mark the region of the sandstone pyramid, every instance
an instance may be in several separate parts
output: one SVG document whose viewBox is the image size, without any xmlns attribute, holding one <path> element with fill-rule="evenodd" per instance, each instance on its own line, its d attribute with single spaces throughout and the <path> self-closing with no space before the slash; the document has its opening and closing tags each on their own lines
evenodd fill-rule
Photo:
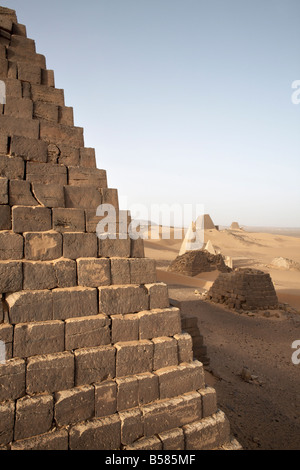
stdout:
<svg viewBox="0 0 300 470">
<path fill-rule="evenodd" d="M 205 251 L 206 251 L 213 255 L 217 255 L 217 252 L 212 243 L 210 239 L 205 246 Z"/>
<path fill-rule="evenodd" d="M 196 221 L 191 223 L 187 231 L 179 252 L 179 257 L 189 251 L 195 250 L 199 250 L 203 249 L 204 245 L 204 240 L 205 230 L 209 230 L 216 229 L 216 227 L 213 222 L 209 214 L 205 214 L 199 216 Z"/>
<path fill-rule="evenodd" d="M 72 108 L 65 106 L 63 90 L 55 88 L 53 71 L 47 70 L 44 56 L 36 52 L 35 41 L 27 38 L 25 25 L 18 24 L 15 11 L 0 7 L 0 79 L 6 90 L 6 104 L 0 106 L 0 342 L 5 345 L 5 359 L 0 366 L 0 448 L 16 450 L 75 450 L 80 449 L 111 450 L 134 449 L 157 450 L 230 448 L 229 424 L 224 414 L 217 408 L 215 391 L 205 385 L 203 364 L 193 359 L 191 336 L 181 331 L 180 310 L 169 307 L 167 286 L 156 282 L 155 262 L 144 258 L 143 241 L 133 241 L 123 233 L 114 240 L 99 240 L 95 230 L 102 217 L 95 214 L 100 203 L 113 203 L 121 219 L 125 214 L 118 211 L 118 196 L 116 190 L 108 188 L 106 172 L 96 168 L 95 151 L 84 146 L 83 129 L 74 126 Z"/>
<path fill-rule="evenodd" d="M 238 222 L 233 222 L 231 225 L 230 230 L 240 230 L 240 227 Z"/>
</svg>

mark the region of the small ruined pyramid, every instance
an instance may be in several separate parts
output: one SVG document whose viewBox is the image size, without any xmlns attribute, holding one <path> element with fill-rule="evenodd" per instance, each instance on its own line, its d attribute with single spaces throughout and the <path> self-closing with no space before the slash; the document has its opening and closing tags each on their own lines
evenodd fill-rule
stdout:
<svg viewBox="0 0 300 470">
<path fill-rule="evenodd" d="M 118 191 L 107 187 L 106 171 L 96 168 L 95 151 L 84 146 L 83 129 L 74 126 L 72 108 L 65 106 L 63 90 L 55 88 L 53 71 L 47 70 L 44 56 L 36 53 L 35 42 L 27 38 L 25 26 L 18 24 L 15 11 L 0 7 L 0 84 L 5 84 L 6 100 L 0 107 L 0 342 L 5 345 L 5 356 L 0 365 L 0 449 L 23 450 L 121 450 L 125 449 L 168 450 L 231 448 L 228 422 L 224 414 L 217 408 L 215 391 L 205 385 L 203 364 L 193 359 L 191 336 L 181 331 L 180 310 L 170 307 L 167 286 L 156 282 L 155 262 L 144 258 L 143 242 L 117 236 L 115 240 L 100 240 L 95 233 L 101 217 L 95 213 L 101 203 L 113 204 L 121 220 L 125 213 L 118 212 Z"/>
</svg>

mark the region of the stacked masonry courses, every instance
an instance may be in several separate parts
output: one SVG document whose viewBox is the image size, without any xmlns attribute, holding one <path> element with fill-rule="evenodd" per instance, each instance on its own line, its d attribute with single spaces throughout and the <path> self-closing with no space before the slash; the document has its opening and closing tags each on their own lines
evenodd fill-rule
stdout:
<svg viewBox="0 0 300 470">
<path fill-rule="evenodd" d="M 229 425 L 223 413 L 217 409 L 215 391 L 205 386 L 203 365 L 193 360 L 191 336 L 181 331 L 180 311 L 176 308 L 169 308 L 167 285 L 156 283 L 155 262 L 144 258 L 143 244 L 126 239 L 99 241 L 95 232 L 97 224 L 96 209 L 101 203 L 112 203 L 118 211 L 118 192 L 107 187 L 106 171 L 96 169 L 94 149 L 84 148 L 83 129 L 74 126 L 72 108 L 65 106 L 63 90 L 55 89 L 53 72 L 46 69 L 45 57 L 36 52 L 34 41 L 26 37 L 26 27 L 18 23 L 14 11 L 0 7 L 0 79 L 6 84 L 6 104 L 0 107 L 0 339 L 6 345 L 6 362 L 0 366 L 0 449 L 48 449 L 137 449 L 154 450 L 230 448 Z"/>
</svg>

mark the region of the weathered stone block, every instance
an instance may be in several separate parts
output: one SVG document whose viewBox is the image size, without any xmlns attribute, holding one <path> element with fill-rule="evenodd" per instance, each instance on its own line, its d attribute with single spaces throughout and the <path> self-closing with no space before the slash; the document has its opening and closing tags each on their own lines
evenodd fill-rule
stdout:
<svg viewBox="0 0 300 470">
<path fill-rule="evenodd" d="M 163 337 L 165 338 L 157 338 L 153 339 L 154 351 L 153 370 L 156 370 L 172 366 L 178 366 L 178 360 L 177 341 L 172 338 Z"/>
<path fill-rule="evenodd" d="M 106 172 L 107 171 L 93 168 L 75 167 L 69 167 L 69 184 L 73 186 L 92 186 L 98 188 L 107 188 L 107 177 Z"/>
<path fill-rule="evenodd" d="M 66 426 L 88 420 L 94 417 L 95 411 L 94 386 L 83 386 L 83 387 L 56 393 L 55 396 L 55 419 L 57 426 Z"/>
<path fill-rule="evenodd" d="M 209 387 L 204 388 L 206 389 L 199 390 L 199 392 L 202 398 L 202 414 L 203 418 L 206 418 L 213 415 L 218 412 L 217 411 L 217 399 L 216 392 L 213 388 Z"/>
<path fill-rule="evenodd" d="M 28 120 L 32 119 L 33 115 L 33 104 L 31 100 L 25 98 L 21 98 L 11 97 L 7 100 L 5 107 L 4 115 L 9 116 L 11 116 L 17 118 L 28 119 Z"/>
<path fill-rule="evenodd" d="M 190 363 L 193 359 L 193 343 L 192 338 L 189 334 L 185 333 L 182 334 L 173 336 L 177 340 L 178 348 L 178 358 L 179 364 L 184 363 Z"/>
<path fill-rule="evenodd" d="M 8 180 L 5 178 L 0 178 L 0 204 L 8 204 Z"/>
<path fill-rule="evenodd" d="M 76 147 L 84 147 L 83 128 L 67 126 L 60 124 L 56 124 L 49 121 L 40 120 L 40 138 L 46 142 L 49 143 L 70 145 Z"/>
<path fill-rule="evenodd" d="M 31 356 L 50 354 L 64 351 L 64 323 L 59 321 L 54 321 L 50 322 L 40 322 L 28 324 L 24 324 L 16 325 L 14 332 L 14 357 L 18 357 L 27 358 Z"/>
<path fill-rule="evenodd" d="M 13 440 L 14 428 L 14 424 L 15 406 L 14 402 L 7 402 L 0 405 L 0 445 L 4 445 L 8 444 Z"/>
<path fill-rule="evenodd" d="M 41 69 L 39 66 L 24 62 L 19 62 L 18 65 L 18 79 L 24 81 L 34 84 L 39 85 L 41 84 Z"/>
<path fill-rule="evenodd" d="M 141 411 L 137 408 L 136 410 L 124 411 L 119 414 L 121 421 L 121 441 L 123 445 L 127 445 L 131 444 L 135 441 L 142 437 L 144 433 L 143 418 Z"/>
<path fill-rule="evenodd" d="M 201 419 L 201 397 L 196 391 L 195 393 L 187 394 L 181 397 L 175 398 L 144 406 L 142 408 L 144 419 L 144 433 L 146 437 L 161 433 L 172 429 L 177 428 Z"/>
<path fill-rule="evenodd" d="M 65 321 L 65 346 L 66 350 L 72 350 L 102 346 L 110 344 L 110 336 L 109 321 L 107 317 L 103 315 L 96 315 L 98 316 L 87 317 L 76 319 L 70 319 Z"/>
<path fill-rule="evenodd" d="M 51 218 L 51 213 L 50 209 L 43 207 L 34 207 L 14 206 L 12 209 L 12 223 L 13 231 L 17 233 L 46 231 L 51 230 L 52 223 Z"/>
<path fill-rule="evenodd" d="M 179 309 L 175 308 L 171 308 L 167 309 L 160 309 L 142 312 L 139 313 L 139 317 L 140 339 L 150 339 L 158 337 L 166 336 L 173 336 L 177 334 L 181 333 L 181 322 L 180 313 Z"/>
<path fill-rule="evenodd" d="M 0 205 L 0 231 L 5 230 L 11 230 L 12 223 L 11 218 L 11 210 L 10 206 L 6 205 Z"/>
<path fill-rule="evenodd" d="M 63 208 L 65 203 L 64 196 L 64 190 L 63 186 L 56 184 L 44 184 L 32 183 L 32 191 L 34 196 L 38 202 L 40 204 L 46 207 L 53 208 Z"/>
<path fill-rule="evenodd" d="M 20 81 L 16 79 L 12 78 L 9 78 L 5 80 L 6 88 L 6 96 L 9 97 L 17 97 L 21 98 L 22 96 L 22 85 Z M 10 131 L 9 134 L 11 135 Z M 3 131 L 3 129 L 0 130 Z"/>
<path fill-rule="evenodd" d="M 54 268 L 52 264 L 48 262 L 23 262 L 23 290 L 36 290 L 53 289 L 57 287 L 57 281 Z M 20 288 L 15 290 L 21 290 Z"/>
<path fill-rule="evenodd" d="M 49 396 L 41 396 L 29 398 L 30 397 L 25 397 L 17 401 L 16 406 L 16 412 L 15 425 L 14 438 L 16 441 L 48 432 L 52 428 L 53 414 L 53 397 L 48 395 Z"/>
<path fill-rule="evenodd" d="M 19 451 L 33 451 L 31 450 L 40 451 L 64 451 L 68 450 L 68 431 L 64 429 L 60 430 L 41 435 L 41 436 L 30 438 L 13 443 L 10 450 Z"/>
<path fill-rule="evenodd" d="M 51 355 L 46 355 L 29 358 L 27 363 L 26 378 L 26 390 L 28 394 L 33 394 L 47 392 L 52 393 L 69 389 L 74 388 L 74 355 L 68 352 Z"/>
<path fill-rule="evenodd" d="M 23 137 L 13 136 L 11 140 L 11 155 L 14 156 L 23 158 L 24 160 L 36 162 L 47 162 L 47 145 L 43 141 L 25 138 Z"/>
<path fill-rule="evenodd" d="M 139 337 L 139 321 L 137 315 L 131 314 L 126 315 L 115 315 L 111 317 L 112 343 L 114 344 L 119 342 L 138 341 Z"/>
<path fill-rule="evenodd" d="M 151 372 L 153 368 L 153 344 L 149 341 L 136 341 L 138 342 L 119 343 L 115 345 L 117 351 L 116 362 L 116 377 L 122 377 L 129 376 L 146 372 Z"/>
<path fill-rule="evenodd" d="M 158 438 L 154 436 L 155 437 L 141 439 L 132 444 L 133 445 L 126 446 L 126 450 L 129 451 L 133 450 L 134 451 L 153 451 L 162 450 L 162 443 Z"/>
<path fill-rule="evenodd" d="M 11 400 L 15 400 L 25 395 L 25 361 L 21 359 L 12 359 L 5 362 L 5 364 L 0 364 L 0 402 Z"/>
<path fill-rule="evenodd" d="M 44 163 L 28 162 L 26 166 L 26 180 L 33 183 L 42 184 L 53 184 L 53 180 L 57 184 L 63 186 L 67 184 L 67 170 L 65 166 L 61 165 L 57 165 L 48 163 Z"/>
<path fill-rule="evenodd" d="M 37 101 L 33 103 L 33 114 L 34 118 L 38 119 L 42 119 L 48 121 L 56 123 L 58 123 L 58 107 L 56 104 L 39 101 Z M 47 143 L 41 140 L 42 144 L 46 146 L 47 146 Z"/>
<path fill-rule="evenodd" d="M 154 309 L 158 309 L 169 308 L 170 304 L 169 300 L 168 287 L 166 284 L 162 283 L 158 283 L 154 284 L 148 284 L 144 286 L 147 288 L 150 299 L 150 310 Z"/>
<path fill-rule="evenodd" d="M 58 123 L 63 125 L 66 126 L 74 126 L 74 117 L 73 108 L 71 107 L 63 107 L 59 106 L 58 109 Z"/>
<path fill-rule="evenodd" d="M 55 87 L 55 83 L 54 72 L 55 71 L 51 70 L 42 69 L 42 85 L 44 85 L 48 87 Z"/>
<path fill-rule="evenodd" d="M 115 382 L 111 381 L 108 381 L 101 384 L 95 384 L 95 414 L 96 418 L 108 416 L 115 414 L 117 411 L 117 386 Z"/>
<path fill-rule="evenodd" d="M 37 206 L 39 203 L 34 197 L 31 191 L 31 185 L 29 182 L 21 180 L 11 180 L 9 184 L 9 201 L 11 206 L 18 206 L 16 205 L 25 206 Z"/>
<path fill-rule="evenodd" d="M 135 313 L 148 308 L 148 298 L 147 291 L 143 287 L 137 286 L 112 286 L 108 287 L 99 287 L 99 310 L 101 313 L 105 313 L 109 315 L 114 315 L 131 313 Z"/>
<path fill-rule="evenodd" d="M 14 157 L 14 158 L 6 156 L 0 156 L 0 177 L 7 178 L 11 180 L 14 179 L 23 179 L 24 177 L 24 163 L 23 159 Z"/>
<path fill-rule="evenodd" d="M 14 292 L 22 290 L 23 273 L 22 272 L 22 263 L 18 262 L 0 261 L 0 293 L 5 293 Z"/>
<path fill-rule="evenodd" d="M 33 84 L 31 88 L 31 95 L 32 99 L 34 102 L 39 101 L 41 101 L 54 104 L 58 106 L 64 106 L 64 92 L 63 90 L 43 85 L 35 85 Z M 46 67 L 42 68 L 46 69 Z"/>
<path fill-rule="evenodd" d="M 86 349 L 75 351 L 75 359 L 76 363 L 75 372 L 75 380 L 76 386 L 87 384 L 91 384 L 104 381 L 115 377 L 115 354 L 116 352 L 114 348 L 109 346 Z"/>
<path fill-rule="evenodd" d="M 129 262 L 130 266 L 131 282 L 133 284 L 151 284 L 156 282 L 156 261 L 149 259 L 130 259 Z"/>
<path fill-rule="evenodd" d="M 79 166 L 79 149 L 77 148 L 72 147 L 68 145 L 59 144 L 59 146 L 60 154 L 58 159 L 58 163 L 63 164 L 68 167 L 71 166 Z"/>
<path fill-rule="evenodd" d="M 33 139 L 39 139 L 39 122 L 36 120 L 31 120 L 27 118 L 20 118 L 13 116 L 4 115 L 0 115 L 0 125 L 1 131 L 9 133 L 11 135 L 21 136 Z"/>
<path fill-rule="evenodd" d="M 19 260 L 23 258 L 23 236 L 15 234 L 11 232 L 0 232 L 0 260 Z"/>
<path fill-rule="evenodd" d="M 124 240 L 107 238 L 103 240 L 99 238 L 99 246 L 98 251 L 99 257 L 118 258 L 130 258 L 130 246 L 131 246 L 129 238 Z"/>
<path fill-rule="evenodd" d="M 139 383 L 137 377 L 126 377 L 121 379 L 117 379 L 116 381 L 118 389 L 117 394 L 117 410 L 120 411 L 126 410 L 137 407 L 139 404 Z"/>
<path fill-rule="evenodd" d="M 159 377 L 160 399 L 170 398 L 194 391 L 205 387 L 205 382 L 203 365 L 197 361 L 196 361 L 191 364 L 185 364 L 175 367 L 171 367 L 157 371 L 156 374 Z"/>
<path fill-rule="evenodd" d="M 53 296 L 53 319 L 58 320 L 65 320 L 71 318 L 79 317 L 94 316 L 98 314 L 97 299 L 97 289 L 77 287 L 76 288 L 56 289 L 52 290 Z"/>
<path fill-rule="evenodd" d="M 140 239 L 136 240 L 131 240 L 131 253 L 130 257 L 133 258 L 144 258 L 145 256 L 144 245 L 144 241 L 143 239 Z"/>
<path fill-rule="evenodd" d="M 8 137 L 7 133 L 3 133 L 1 129 L 0 131 L 0 155 L 7 155 L 8 147 Z M 0 160 L 1 162 L 1 158 Z"/>
<path fill-rule="evenodd" d="M 119 416 L 115 415 L 105 418 L 97 419 L 97 420 L 77 425 L 71 428 L 70 433 L 70 450 L 119 450 L 121 445 L 121 425 Z"/>
<path fill-rule="evenodd" d="M 81 167 L 92 168 L 96 168 L 96 160 L 95 149 L 91 148 L 83 148 L 81 149 L 80 150 L 80 165 Z"/>
<path fill-rule="evenodd" d="M 27 291 L 17 292 L 6 297 L 6 301 L 9 308 L 9 318 L 11 324 L 15 324 L 31 322 L 50 321 L 53 319 L 53 308 L 52 293 L 47 290 L 43 291 Z"/>
<path fill-rule="evenodd" d="M 182 429 L 177 428 L 173 430 L 162 433 L 158 436 L 162 443 L 163 447 L 163 451 L 185 450 L 184 434 Z"/>
<path fill-rule="evenodd" d="M 130 260 L 121 258 L 119 259 L 111 259 L 111 283 L 114 285 L 124 285 L 129 284 L 131 283 L 130 278 L 130 272 L 129 261 Z"/>
<path fill-rule="evenodd" d="M 85 232 L 85 222 L 84 211 L 80 209 L 74 209 L 54 208 L 52 212 L 53 222 L 53 229 L 59 232 Z"/>
<path fill-rule="evenodd" d="M 57 283 L 58 288 L 62 288 L 75 287 L 77 284 L 77 275 L 76 262 L 72 260 L 66 260 L 63 259 L 59 260 L 53 261 L 53 265 L 55 272 Z"/>
<path fill-rule="evenodd" d="M 159 399 L 159 383 L 157 375 L 150 373 L 146 373 L 137 376 L 139 384 L 139 404 L 142 405 L 148 404 L 155 401 Z"/>
<path fill-rule="evenodd" d="M 70 259 L 85 258 L 97 258 L 97 239 L 94 234 L 82 233 L 63 233 L 63 256 Z"/>
<path fill-rule="evenodd" d="M 77 260 L 78 285 L 88 287 L 109 286 L 111 282 L 110 265 L 110 261 L 107 259 L 91 259 L 81 258 Z"/>
<path fill-rule="evenodd" d="M 214 416 L 187 425 L 183 427 L 184 434 L 185 436 L 186 450 L 209 450 L 218 448 L 230 440 L 228 423 L 224 413 L 220 412 Z"/>
<path fill-rule="evenodd" d="M 25 259 L 33 261 L 48 261 L 57 259 L 62 257 L 62 238 L 61 234 L 57 233 L 24 233 L 25 245 Z"/>
<path fill-rule="evenodd" d="M 65 186 L 65 205 L 67 208 L 88 209 L 94 208 L 95 210 L 100 205 L 102 200 L 100 192 L 98 189 L 91 186 L 82 187 L 72 186 Z"/>
</svg>

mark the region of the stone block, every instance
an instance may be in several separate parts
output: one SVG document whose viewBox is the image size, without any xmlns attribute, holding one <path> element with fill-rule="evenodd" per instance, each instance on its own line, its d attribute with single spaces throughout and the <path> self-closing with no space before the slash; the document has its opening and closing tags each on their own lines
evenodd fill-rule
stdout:
<svg viewBox="0 0 300 470">
<path fill-rule="evenodd" d="M 14 292 L 22 290 L 23 273 L 22 272 L 22 263 L 20 262 L 4 261 L 0 261 L 0 294 Z"/>
<path fill-rule="evenodd" d="M 48 262 L 23 262 L 23 289 L 26 290 L 37 290 L 52 289 L 57 288 L 57 281 L 54 268 L 52 264 Z M 22 289 L 15 289 L 18 290 L 22 290 Z"/>
<path fill-rule="evenodd" d="M 113 239 L 107 238 L 105 239 L 99 239 L 99 246 L 98 251 L 99 257 L 118 258 L 130 258 L 130 239 Z"/>
<path fill-rule="evenodd" d="M 130 272 L 129 261 L 130 260 L 121 258 L 119 259 L 111 259 L 111 283 L 114 285 L 126 285 L 131 283 L 130 278 Z"/>
<path fill-rule="evenodd" d="M 202 398 L 202 414 L 203 418 L 206 418 L 213 415 L 217 413 L 217 399 L 216 392 L 213 388 L 209 387 L 204 388 L 206 389 L 199 390 L 199 392 Z"/>
<path fill-rule="evenodd" d="M 8 204 L 8 180 L 5 178 L 0 178 L 0 204 Z"/>
<path fill-rule="evenodd" d="M 14 440 L 18 441 L 19 440 L 46 433 L 51 429 L 53 418 L 53 398 L 50 394 L 49 396 L 25 397 L 17 401 L 16 406 L 15 428 L 14 433 Z"/>
<path fill-rule="evenodd" d="M 5 362 L 5 364 L 0 364 L 0 402 L 11 400 L 15 400 L 24 396 L 25 394 L 25 361 L 21 359 L 12 359 Z"/>
<path fill-rule="evenodd" d="M 0 205 L 0 231 L 12 230 L 11 229 L 12 224 L 11 219 L 11 209 L 9 205 Z"/>
<path fill-rule="evenodd" d="M 139 337 L 139 321 L 137 315 L 131 314 L 126 315 L 115 315 L 111 317 L 111 321 L 112 343 L 114 344 L 119 342 L 138 341 Z"/>
<path fill-rule="evenodd" d="M 54 104 L 58 106 L 64 106 L 64 91 L 60 89 L 57 89 L 50 86 L 40 85 L 36 85 L 32 84 L 31 89 L 31 95 L 33 102 L 40 101 Z M 42 68 L 46 69 L 46 67 Z"/>
<path fill-rule="evenodd" d="M 5 80 L 6 88 L 6 96 L 9 97 L 15 97 L 22 98 L 22 85 L 20 81 L 16 79 L 12 78 L 9 78 Z"/>
<path fill-rule="evenodd" d="M 21 136 L 33 139 L 39 139 L 39 122 L 36 120 L 31 120 L 27 118 L 21 118 L 13 116 L 4 115 L 0 115 L 0 125 L 1 131 L 7 133 L 11 135 Z"/>
<path fill-rule="evenodd" d="M 63 233 L 63 256 L 68 259 L 87 258 L 97 258 L 97 239 L 94 234 L 82 233 Z"/>
<path fill-rule="evenodd" d="M 55 420 L 57 427 L 66 426 L 91 419 L 94 417 L 95 411 L 95 401 L 94 386 L 84 386 L 82 387 L 56 393 L 55 396 Z"/>
<path fill-rule="evenodd" d="M 153 339 L 154 351 L 153 370 L 156 370 L 172 366 L 178 366 L 178 358 L 177 341 L 172 338 L 163 337 L 161 338 L 157 338 Z"/>
<path fill-rule="evenodd" d="M 2 133 L 1 129 L 0 131 L 0 155 L 7 155 L 8 147 L 8 137 L 7 133 Z M 0 160 L 1 162 L 1 158 Z"/>
<path fill-rule="evenodd" d="M 31 100 L 29 99 L 24 98 L 10 97 L 7 101 L 5 107 L 4 115 L 7 116 L 11 116 L 17 118 L 28 119 L 28 120 L 32 119 L 33 115 L 33 104 Z"/>
<path fill-rule="evenodd" d="M 31 182 L 39 184 L 53 184 L 53 180 L 57 184 L 63 186 L 67 184 L 67 170 L 65 166 L 61 165 L 57 165 L 48 163 L 44 163 L 28 162 L 26 168 L 26 180 Z"/>
<path fill-rule="evenodd" d="M 80 151 L 80 161 L 79 165 L 82 167 L 91 168 L 96 168 L 96 160 L 95 149 L 91 148 L 81 148 Z"/>
<path fill-rule="evenodd" d="M 27 37 L 27 35 L 26 26 L 19 23 L 13 23 L 12 28 L 12 34 L 21 36 L 26 37 Z"/>
<path fill-rule="evenodd" d="M 84 211 L 80 209 L 76 209 L 54 208 L 52 212 L 53 225 L 53 229 L 59 232 L 85 232 L 85 220 Z"/>
<path fill-rule="evenodd" d="M 162 283 L 158 283 L 154 284 L 148 284 L 144 286 L 147 288 L 150 299 L 150 309 L 158 309 L 169 308 L 170 304 L 169 299 L 168 287 L 166 284 Z"/>
<path fill-rule="evenodd" d="M 103 188 L 105 189 L 101 189 L 102 199 L 102 203 L 104 204 L 108 204 L 114 207 L 118 214 L 119 210 L 119 206 L 118 191 L 117 189 L 107 188 Z"/>
<path fill-rule="evenodd" d="M 61 124 L 56 124 L 48 121 L 44 121 L 40 120 L 40 138 L 46 142 L 49 143 L 70 145 L 76 147 L 84 147 L 83 130 L 84 129 L 77 127 L 66 126 Z"/>
<path fill-rule="evenodd" d="M 56 123 L 58 123 L 58 107 L 56 104 L 39 101 L 37 101 L 33 103 L 33 117 L 36 119 L 44 120 Z M 47 143 L 41 140 L 40 142 L 47 147 Z"/>
<path fill-rule="evenodd" d="M 8 178 L 9 180 L 16 179 L 21 179 L 21 181 L 24 177 L 24 163 L 23 159 L 14 157 L 14 158 L 6 156 L 0 156 L 0 177 L 4 178 Z"/>
<path fill-rule="evenodd" d="M 75 167 L 69 167 L 69 184 L 73 186 L 92 186 L 98 188 L 107 188 L 107 177 L 106 172 L 107 171 L 93 168 Z"/>
<path fill-rule="evenodd" d="M 32 191 L 34 196 L 38 202 L 40 204 L 46 207 L 51 208 L 63 208 L 65 203 L 64 196 L 64 190 L 63 186 L 56 184 L 46 184 L 32 183 Z"/>
<path fill-rule="evenodd" d="M 143 437 L 144 431 L 142 412 L 138 409 L 133 410 L 125 411 L 118 413 L 121 421 L 121 441 L 123 445 L 127 445 L 131 444 L 142 437 Z"/>
<path fill-rule="evenodd" d="M 13 441 L 14 429 L 15 406 L 14 402 L 8 402 L 0 404 L 0 445 L 6 445 Z"/>
<path fill-rule="evenodd" d="M 179 366 L 162 369 L 156 372 L 159 379 L 160 399 L 172 398 L 177 396 L 197 390 L 205 387 L 205 381 L 203 365 L 200 362 L 196 361 L 191 364 L 183 364 Z"/>
<path fill-rule="evenodd" d="M 20 235 L 12 233 L 13 232 L 0 232 L 0 260 L 19 260 L 23 258 L 23 237 Z"/>
<path fill-rule="evenodd" d="M 66 166 L 78 166 L 80 157 L 79 154 L 79 149 L 66 145 L 59 144 L 59 146 L 60 154 L 58 159 L 58 163 L 63 164 Z"/>
<path fill-rule="evenodd" d="M 46 392 L 51 393 L 62 391 L 73 388 L 74 386 L 74 355 L 68 352 L 61 353 L 50 355 L 46 355 L 29 358 L 27 363 L 26 378 L 26 390 L 28 395 Z"/>
<path fill-rule="evenodd" d="M 144 244 L 144 240 L 142 239 L 139 239 L 135 240 L 131 240 L 131 253 L 130 257 L 133 258 L 143 258 L 145 257 Z"/>
<path fill-rule="evenodd" d="M 103 346 L 110 344 L 110 334 L 109 321 L 107 317 L 103 315 L 97 315 L 97 316 L 78 318 L 80 319 L 70 319 L 65 321 L 65 346 L 66 350 L 71 350 Z"/>
<path fill-rule="evenodd" d="M 53 267 L 54 267 L 57 284 L 58 288 L 66 288 L 73 287 L 77 286 L 77 275 L 76 262 L 72 260 L 59 259 L 53 262 Z"/>
<path fill-rule="evenodd" d="M 146 437 L 165 432 L 195 422 L 193 421 L 201 420 L 201 397 L 196 391 L 195 393 L 187 394 L 183 396 L 144 406 L 141 408 L 144 418 L 144 433 Z"/>
<path fill-rule="evenodd" d="M 53 297 L 53 320 L 64 320 L 72 318 L 81 317 L 94 316 L 98 314 L 97 297 L 97 289 L 77 287 L 73 288 L 55 289 L 52 291 Z"/>
<path fill-rule="evenodd" d="M 58 123 L 63 125 L 66 126 L 74 126 L 74 117 L 73 108 L 71 107 L 63 107 L 59 106 L 58 109 Z"/>
<path fill-rule="evenodd" d="M 173 336 L 181 333 L 181 323 L 180 312 L 178 308 L 170 308 L 168 309 L 160 309 L 148 311 L 140 312 L 139 317 L 140 339 L 152 339 L 152 338 Z"/>
<path fill-rule="evenodd" d="M 193 358 L 193 343 L 192 338 L 189 334 L 185 333 L 180 334 L 173 337 L 176 339 L 178 346 L 178 358 L 179 364 L 184 363 L 188 363 L 192 362 Z"/>
<path fill-rule="evenodd" d="M 132 313 L 136 313 L 147 308 L 148 308 L 148 296 L 146 291 L 143 287 L 137 286 L 112 286 L 108 287 L 99 287 L 99 311 L 108 315 L 114 315 Z"/>
<path fill-rule="evenodd" d="M 42 435 L 37 437 L 30 438 L 16 442 L 11 445 L 11 450 L 16 451 L 64 451 L 68 450 L 68 432 L 65 428 L 61 430 L 58 430 L 48 433 Z"/>
<path fill-rule="evenodd" d="M 117 409 L 119 412 L 137 407 L 139 404 L 139 383 L 137 377 L 126 377 L 121 379 L 117 379 L 116 381 L 118 389 L 117 390 Z"/>
<path fill-rule="evenodd" d="M 139 384 L 139 405 L 144 405 L 159 400 L 159 381 L 157 375 L 150 373 L 145 373 L 137 376 Z"/>
<path fill-rule="evenodd" d="M 52 293 L 47 290 L 43 291 L 25 291 L 17 292 L 6 297 L 6 301 L 9 308 L 9 319 L 11 324 L 15 324 L 32 322 L 51 321 L 53 318 L 53 308 Z"/>
<path fill-rule="evenodd" d="M 75 351 L 75 360 L 76 364 L 75 371 L 75 383 L 77 387 L 84 384 L 91 384 L 104 381 L 115 377 L 115 356 L 116 352 L 114 348 L 109 346 L 95 348 L 83 349 Z"/>
<path fill-rule="evenodd" d="M 185 436 L 186 450 L 207 450 L 216 449 L 220 447 L 230 440 L 229 431 L 229 426 L 225 415 L 221 412 L 211 417 L 203 419 L 187 425 L 183 427 L 184 434 Z"/>
<path fill-rule="evenodd" d="M 51 321 L 47 322 L 40 322 L 28 324 L 20 324 L 15 326 L 14 333 L 14 357 L 28 358 L 29 357 L 39 355 L 52 354 L 64 351 L 64 323 L 59 321 Z"/>
<path fill-rule="evenodd" d="M 162 444 L 158 437 L 154 436 L 155 437 L 141 439 L 132 444 L 133 445 L 126 446 L 126 450 L 129 451 L 155 451 L 162 450 Z"/>
<path fill-rule="evenodd" d="M 0 324 L 0 341 L 2 341 L 5 345 L 5 356 L 4 361 L 10 360 L 12 357 L 12 353 L 13 333 L 13 327 L 12 325 L 4 324 Z M 2 300 L 0 297 L 0 304 L 1 304 L 0 308 L 2 309 Z"/>
<path fill-rule="evenodd" d="M 130 268 L 131 282 L 133 284 L 151 284 L 156 282 L 156 261 L 149 259 L 129 259 Z"/>
<path fill-rule="evenodd" d="M 115 382 L 111 381 L 108 381 L 101 384 L 95 384 L 95 414 L 96 418 L 108 416 L 115 414 L 117 411 L 117 386 Z"/>
<path fill-rule="evenodd" d="M 82 187 L 74 186 L 65 186 L 65 205 L 67 208 L 88 209 L 92 208 L 97 209 L 100 204 L 101 206 L 101 201 L 102 201 L 100 192 L 98 189 L 91 186 Z"/>
<path fill-rule="evenodd" d="M 52 226 L 51 213 L 50 209 L 43 207 L 34 207 L 14 206 L 12 209 L 12 223 L 13 231 L 17 233 L 47 231 L 51 230 Z"/>
<path fill-rule="evenodd" d="M 18 68 L 18 79 L 22 81 L 28 82 L 36 85 L 40 85 L 41 83 L 41 69 L 39 66 L 30 64 L 31 63 L 23 62 L 19 62 L 17 66 Z"/>
<path fill-rule="evenodd" d="M 115 345 L 117 353 L 116 360 L 116 377 L 122 377 L 129 376 L 137 374 L 141 374 L 145 372 L 151 372 L 153 368 L 153 344 L 149 341 L 136 341 L 138 342 L 118 343 Z"/>
<path fill-rule="evenodd" d="M 55 82 L 54 71 L 52 70 L 42 69 L 42 81 L 41 79 L 42 85 L 44 85 L 47 87 L 55 87 Z"/>
<path fill-rule="evenodd" d="M 170 431 L 167 431 L 162 433 L 158 436 L 162 443 L 163 447 L 163 451 L 175 451 L 173 450 L 181 451 L 185 450 L 184 434 L 182 429 L 178 428 Z"/>
<path fill-rule="evenodd" d="M 77 425 L 71 428 L 70 433 L 70 450 L 119 450 L 121 445 L 121 425 L 119 415 L 112 416 L 99 419 L 89 422 Z"/>
<path fill-rule="evenodd" d="M 78 258 L 77 261 L 78 285 L 86 287 L 90 287 L 109 286 L 111 282 L 110 265 L 110 261 L 107 259 L 100 259 L 82 258 Z"/>
<path fill-rule="evenodd" d="M 25 181 L 21 180 L 11 180 L 9 184 L 9 200 L 11 206 L 38 206 L 38 201 L 34 197 L 31 190 L 31 186 L 30 182 Z"/>
<path fill-rule="evenodd" d="M 62 238 L 61 234 L 57 233 L 36 233 L 24 233 L 25 247 L 25 259 L 33 261 L 49 261 L 61 258 L 62 254 Z"/>
</svg>

